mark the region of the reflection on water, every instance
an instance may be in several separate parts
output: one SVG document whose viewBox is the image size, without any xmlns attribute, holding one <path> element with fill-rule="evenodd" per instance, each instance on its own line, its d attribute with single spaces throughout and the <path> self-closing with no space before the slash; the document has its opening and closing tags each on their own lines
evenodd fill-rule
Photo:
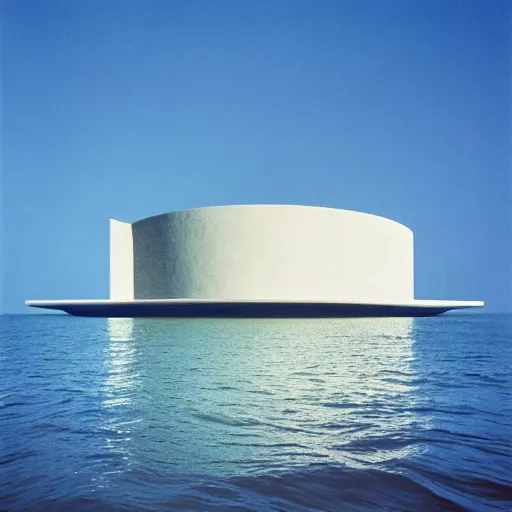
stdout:
<svg viewBox="0 0 512 512">
<path fill-rule="evenodd" d="M 132 339 L 133 327 L 133 319 L 108 319 L 109 337 L 109 352 L 107 360 L 107 377 L 104 388 L 105 396 L 104 403 L 105 407 L 116 407 L 131 402 L 138 378 L 138 375 L 135 369 L 135 365 L 137 357 L 137 348 Z"/>
<path fill-rule="evenodd" d="M 410 431 L 420 420 L 415 413 L 417 380 L 412 369 L 412 318 L 270 320 L 168 319 L 109 319 L 108 376 L 103 386 L 104 407 L 110 409 L 106 429 L 116 435 L 108 439 L 109 449 L 139 464 L 176 466 L 183 472 L 225 474 L 287 468 L 325 461 L 341 463 L 354 467 L 389 462 L 413 455 L 418 446 L 408 442 Z M 377 438 L 382 440 L 377 451 L 367 449 Z"/>
<path fill-rule="evenodd" d="M 120 456 L 128 465 L 132 462 L 130 448 L 133 425 L 142 420 L 127 413 L 137 392 L 139 380 L 139 374 L 137 368 L 138 353 L 137 346 L 133 339 L 133 319 L 119 319 L 108 319 L 108 325 L 109 341 L 107 358 L 106 379 L 102 388 L 103 396 L 102 404 L 106 410 L 104 430 L 107 434 L 106 439 L 106 447 L 108 451 Z"/>
</svg>

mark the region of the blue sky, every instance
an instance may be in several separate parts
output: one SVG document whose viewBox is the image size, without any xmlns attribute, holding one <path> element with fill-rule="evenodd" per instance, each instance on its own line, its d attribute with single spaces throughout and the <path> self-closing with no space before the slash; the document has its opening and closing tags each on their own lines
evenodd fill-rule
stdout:
<svg viewBox="0 0 512 512">
<path fill-rule="evenodd" d="M 512 311 L 512 262 L 511 81 L 510 10 L 506 1 L 281 1 L 102 1 L 5 0 L 2 15 L 2 196 L 1 263 L 4 313 L 26 313 L 25 299 L 108 298 L 108 217 L 131 222 L 150 215 L 184 208 L 228 204 L 273 203 L 318 205 L 352 209 L 389 217 L 410 227 L 415 232 L 416 298 L 486 300 L 488 311 Z"/>
</svg>

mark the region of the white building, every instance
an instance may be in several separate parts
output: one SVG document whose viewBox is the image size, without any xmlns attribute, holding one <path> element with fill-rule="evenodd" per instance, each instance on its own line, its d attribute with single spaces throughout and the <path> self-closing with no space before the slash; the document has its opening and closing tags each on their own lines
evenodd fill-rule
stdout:
<svg viewBox="0 0 512 512">
<path fill-rule="evenodd" d="M 457 301 L 419 301 L 414 299 L 414 265 L 413 232 L 405 226 L 383 217 L 346 210 L 318 207 L 281 205 L 248 205 L 211 207 L 172 212 L 140 220 L 132 224 L 111 220 L 110 300 L 100 301 L 26 301 L 31 306 L 56 308 L 75 314 L 88 314 L 99 316 L 417 316 L 437 314 L 452 308 L 482 306 L 481 302 Z"/>
</svg>

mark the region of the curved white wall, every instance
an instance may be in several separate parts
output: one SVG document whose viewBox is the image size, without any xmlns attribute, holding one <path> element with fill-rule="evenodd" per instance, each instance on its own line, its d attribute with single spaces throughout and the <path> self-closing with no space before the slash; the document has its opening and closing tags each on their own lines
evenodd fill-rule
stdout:
<svg viewBox="0 0 512 512">
<path fill-rule="evenodd" d="M 133 236 L 133 255 L 128 253 L 126 237 L 121 237 L 127 261 L 133 256 L 133 295 L 119 298 L 154 299 L 166 298 L 243 299 L 290 299 L 368 301 L 407 301 L 413 299 L 413 234 L 408 228 L 388 219 L 358 212 L 319 207 L 268 205 L 210 207 L 169 213 L 141 220 L 131 225 Z M 118 279 L 117 290 L 131 291 L 129 283 L 123 288 Z M 123 274 L 129 281 L 129 270 Z"/>
</svg>

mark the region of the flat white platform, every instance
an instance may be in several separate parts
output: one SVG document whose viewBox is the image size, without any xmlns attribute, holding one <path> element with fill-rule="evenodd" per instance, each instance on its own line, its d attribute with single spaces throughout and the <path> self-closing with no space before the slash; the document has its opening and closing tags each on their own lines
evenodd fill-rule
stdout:
<svg viewBox="0 0 512 512">
<path fill-rule="evenodd" d="M 295 318 L 360 317 L 420 317 L 437 315 L 452 309 L 482 307 L 484 302 L 474 301 L 416 300 L 399 303 L 374 303 L 339 301 L 277 300 L 233 299 L 167 299 L 121 300 L 99 299 L 101 300 L 29 300 L 24 303 L 32 307 L 61 310 L 72 315 L 96 317 L 240 317 L 264 318 L 269 317 Z"/>
</svg>

